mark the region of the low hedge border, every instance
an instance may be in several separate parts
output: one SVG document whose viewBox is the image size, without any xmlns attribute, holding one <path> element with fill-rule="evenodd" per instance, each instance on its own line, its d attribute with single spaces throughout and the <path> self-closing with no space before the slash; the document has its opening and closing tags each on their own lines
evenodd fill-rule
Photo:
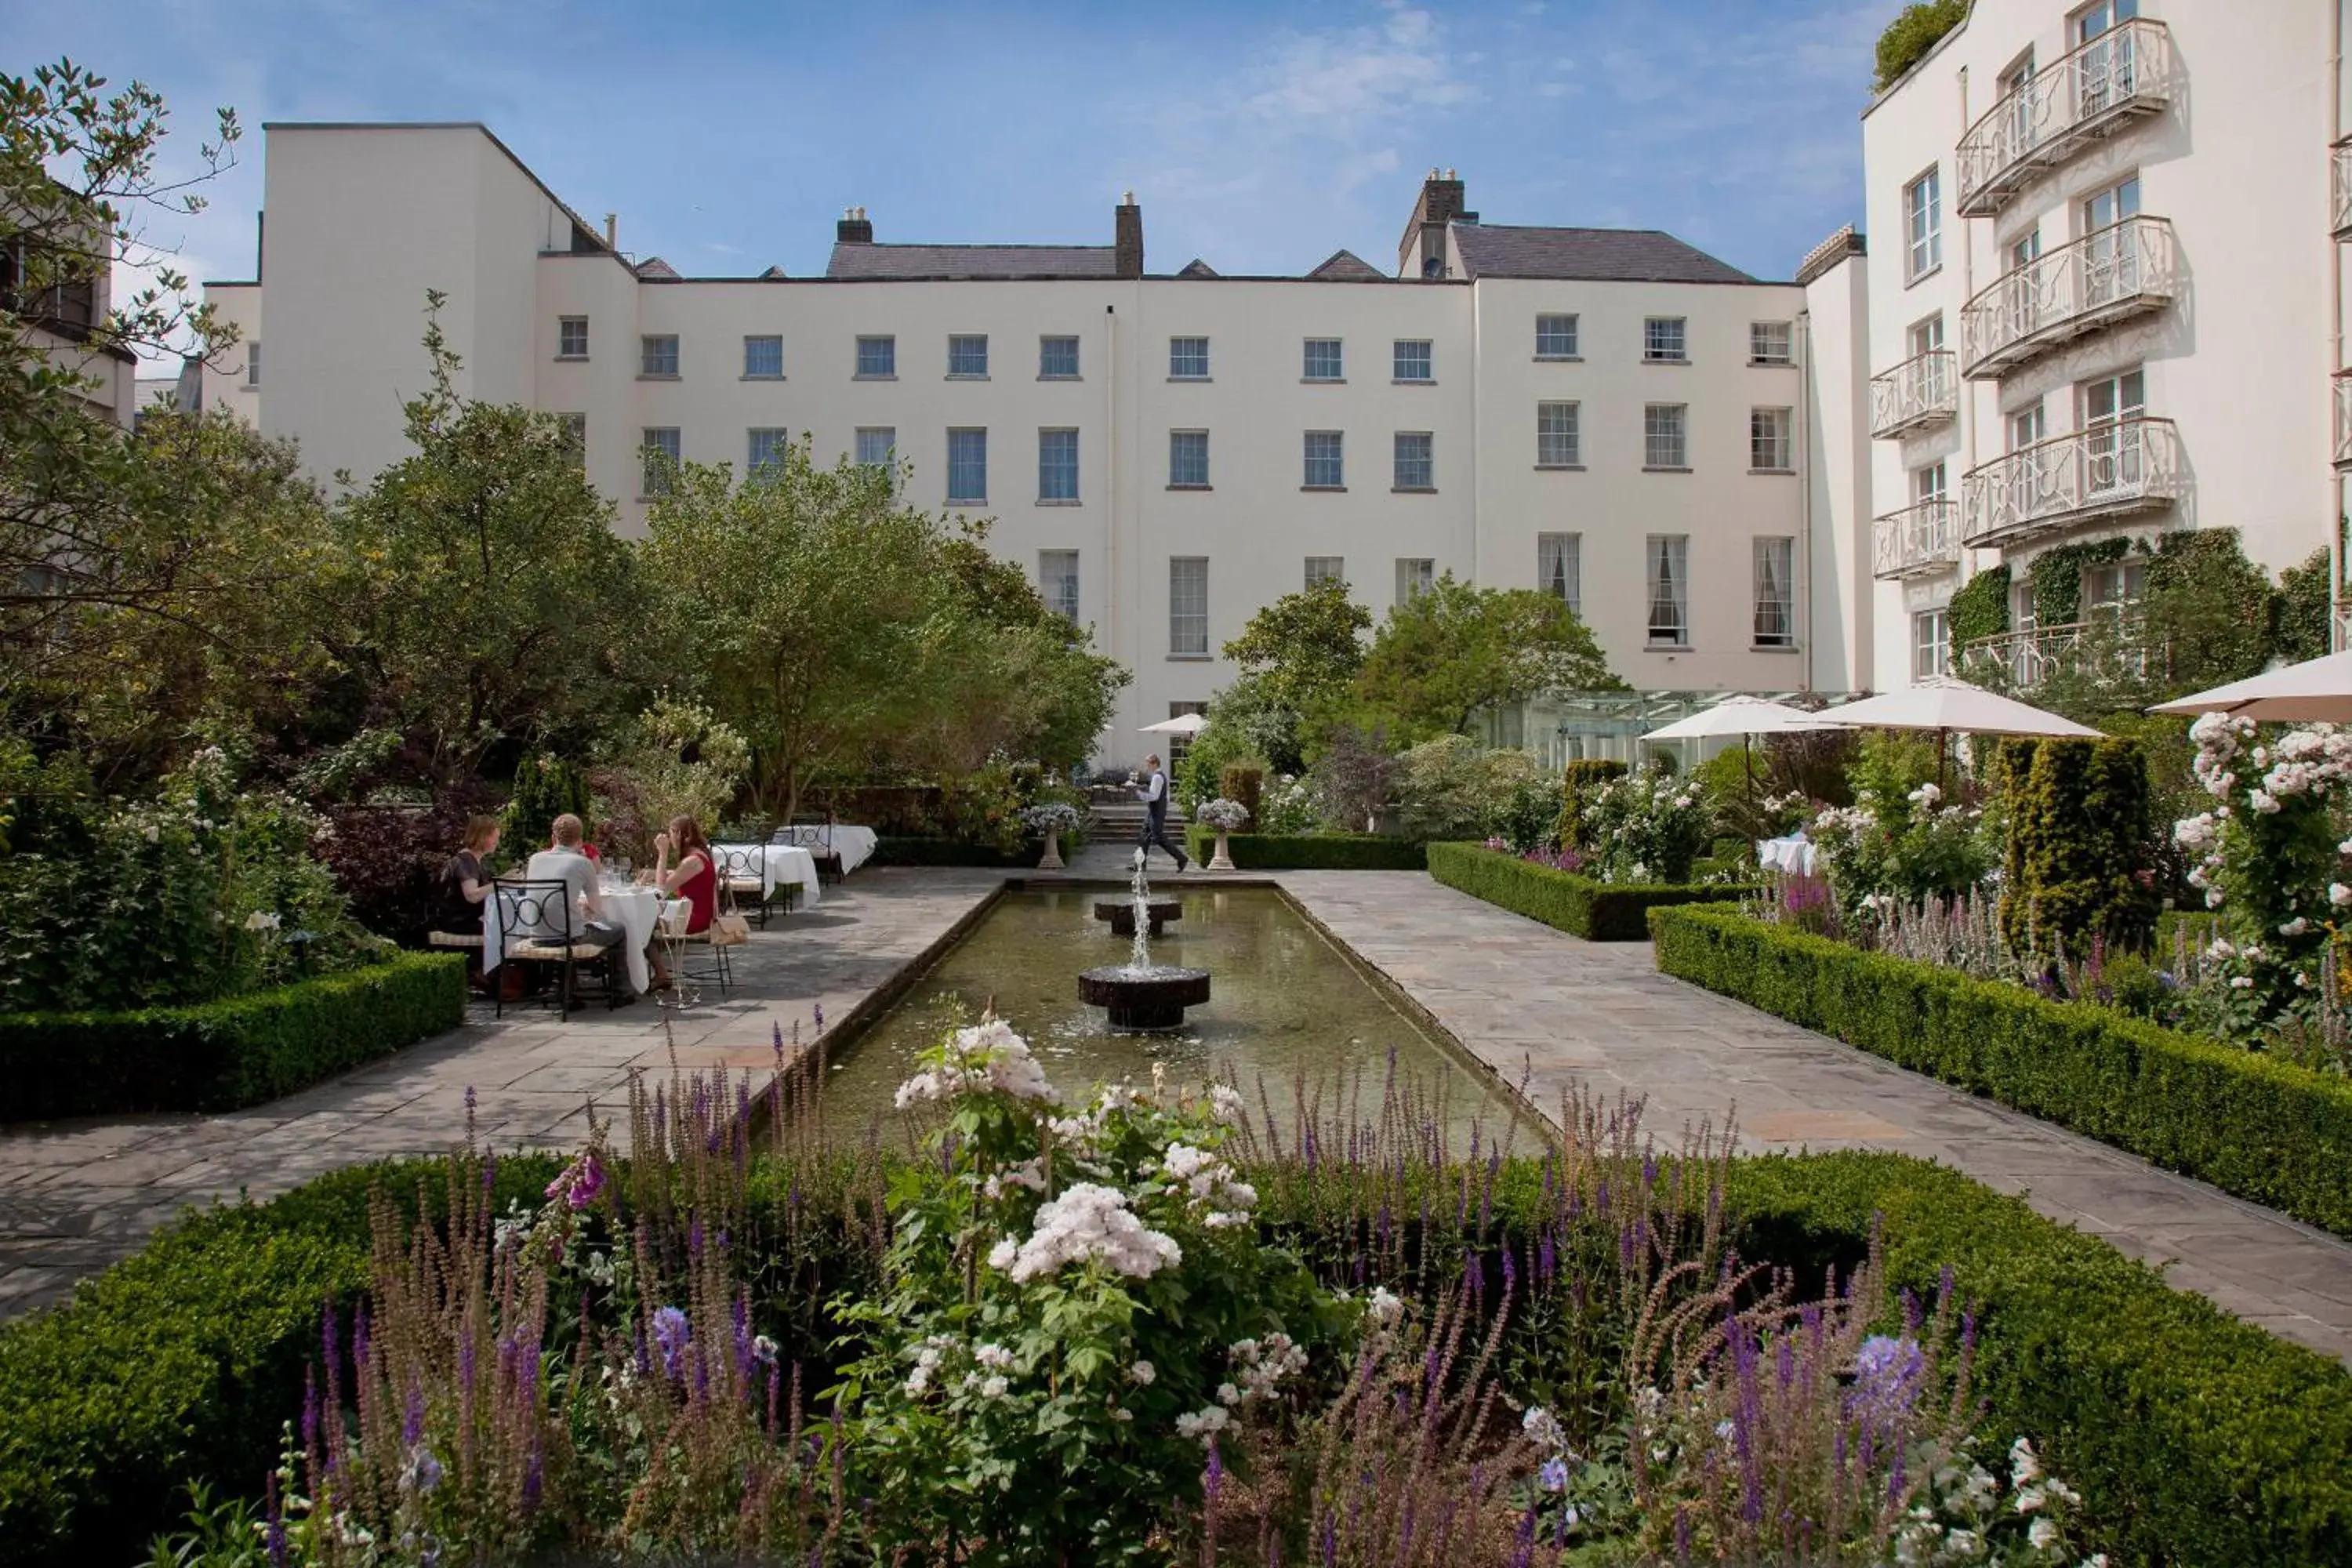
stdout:
<svg viewBox="0 0 2352 1568">
<path fill-rule="evenodd" d="M 1434 879 L 1476 898 L 1588 940 L 1599 942 L 1641 941 L 1649 938 L 1648 912 L 1655 908 L 1741 898 L 1754 889 L 1734 885 L 1614 884 L 1548 867 L 1466 842 L 1429 845 L 1428 866 Z"/>
<path fill-rule="evenodd" d="M 1304 869 L 1423 869 L 1426 863 L 1423 844 L 1393 837 L 1351 834 L 1270 835 L 1229 834 L 1227 853 L 1236 869 L 1255 870 Z M 1186 833 L 1188 854 L 1204 866 L 1214 850 L 1214 831 L 1194 824 Z"/>
<path fill-rule="evenodd" d="M 955 867 L 994 868 L 1034 868 L 1043 852 L 1042 845 L 1026 846 L 1020 851 L 1009 853 L 986 846 L 945 837 L 879 837 L 867 864 L 881 866 Z M 1084 844 L 1076 834 L 1064 834 L 1061 842 L 1064 857 L 1074 857 Z"/>
<path fill-rule="evenodd" d="M 402 953 L 386 962 L 211 1003 L 122 1012 L 0 1015 L 0 1122 L 80 1115 L 165 1110 L 223 1111 L 270 1100 L 462 1024 L 467 994 L 462 954 Z"/>
<path fill-rule="evenodd" d="M 2053 1002 L 2011 985 L 1970 978 L 1931 964 L 1878 954 L 1755 920 L 1729 908 L 1660 910 L 1650 916 L 1660 970 L 1906 1067 L 1957 1085 L 2341 1235 L 2352 1236 L 2352 1083 L 2155 1026 L 2095 1005 Z"/>
</svg>

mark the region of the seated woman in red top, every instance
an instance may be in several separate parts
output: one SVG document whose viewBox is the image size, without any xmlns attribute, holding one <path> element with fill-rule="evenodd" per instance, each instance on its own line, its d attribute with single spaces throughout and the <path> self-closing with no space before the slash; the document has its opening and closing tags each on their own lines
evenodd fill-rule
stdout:
<svg viewBox="0 0 2352 1568">
<path fill-rule="evenodd" d="M 683 815 L 672 820 L 667 832 L 655 835 L 656 863 L 652 875 L 653 883 L 665 897 L 683 899 L 689 906 L 685 931 L 694 935 L 709 929 L 716 916 L 717 879 L 713 854 L 697 821 Z M 657 943 L 651 951 L 656 988 L 667 987 L 670 984 Z M 678 857 L 676 866 L 669 864 L 673 852 Z"/>
</svg>

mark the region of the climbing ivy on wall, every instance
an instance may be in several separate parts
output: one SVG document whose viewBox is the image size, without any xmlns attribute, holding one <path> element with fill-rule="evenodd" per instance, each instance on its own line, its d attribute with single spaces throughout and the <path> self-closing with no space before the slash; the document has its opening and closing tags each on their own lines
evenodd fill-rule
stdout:
<svg viewBox="0 0 2352 1568">
<path fill-rule="evenodd" d="M 2011 571 L 2005 563 L 1979 572 L 1954 594 L 1948 609 L 1949 634 L 1953 648 L 1959 649 L 1980 638 L 2000 635 L 2010 629 L 2009 596 Z"/>
<path fill-rule="evenodd" d="M 2117 539 L 2055 546 L 2034 559 L 2030 574 L 2037 626 L 2047 627 L 2073 624 L 2080 619 L 2083 574 L 2088 567 L 2121 559 L 2130 549 L 2129 540 Z"/>
</svg>

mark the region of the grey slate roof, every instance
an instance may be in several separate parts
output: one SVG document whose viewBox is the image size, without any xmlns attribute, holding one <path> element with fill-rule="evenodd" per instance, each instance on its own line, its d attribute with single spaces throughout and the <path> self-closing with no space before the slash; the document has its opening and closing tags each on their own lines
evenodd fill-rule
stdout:
<svg viewBox="0 0 2352 1568">
<path fill-rule="evenodd" d="M 667 281 L 678 279 L 680 275 L 660 257 L 655 255 L 636 263 L 635 269 L 639 279 Z"/>
<path fill-rule="evenodd" d="M 1451 231 L 1469 277 L 1706 283 L 1752 283 L 1760 281 L 1662 231 L 1523 226 L 1454 224 Z"/>
<path fill-rule="evenodd" d="M 1179 271 L 1177 277 L 1188 279 L 1213 279 L 1220 275 L 1202 259 L 1196 258 Z"/>
<path fill-rule="evenodd" d="M 1349 250 L 1342 248 L 1305 275 L 1314 280 L 1386 281 L 1386 276 Z"/>
<path fill-rule="evenodd" d="M 824 275 L 829 279 L 892 280 L 967 279 L 1110 279 L 1116 276 L 1115 250 L 1109 246 L 913 244 L 835 243 Z"/>
</svg>

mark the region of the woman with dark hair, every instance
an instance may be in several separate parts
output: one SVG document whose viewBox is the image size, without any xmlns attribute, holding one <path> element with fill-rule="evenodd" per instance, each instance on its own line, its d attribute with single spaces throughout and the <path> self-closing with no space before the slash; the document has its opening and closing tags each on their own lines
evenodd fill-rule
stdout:
<svg viewBox="0 0 2352 1568">
<path fill-rule="evenodd" d="M 496 850 L 500 830 L 496 817 L 476 815 L 467 820 L 460 847 L 445 864 L 436 889 L 433 931 L 455 934 L 478 934 L 482 926 L 482 905 L 490 892 L 491 879 L 485 871 L 483 860 Z"/>
<path fill-rule="evenodd" d="M 716 916 L 717 879 L 713 854 L 698 823 L 691 816 L 682 816 L 671 819 L 667 831 L 655 835 L 656 863 L 651 882 L 667 898 L 683 899 L 688 906 L 686 934 L 698 934 L 709 929 Z M 670 983 L 656 943 L 652 952 L 656 988 L 667 987 Z M 670 862 L 674 852 L 677 858 L 675 867 Z"/>
</svg>

